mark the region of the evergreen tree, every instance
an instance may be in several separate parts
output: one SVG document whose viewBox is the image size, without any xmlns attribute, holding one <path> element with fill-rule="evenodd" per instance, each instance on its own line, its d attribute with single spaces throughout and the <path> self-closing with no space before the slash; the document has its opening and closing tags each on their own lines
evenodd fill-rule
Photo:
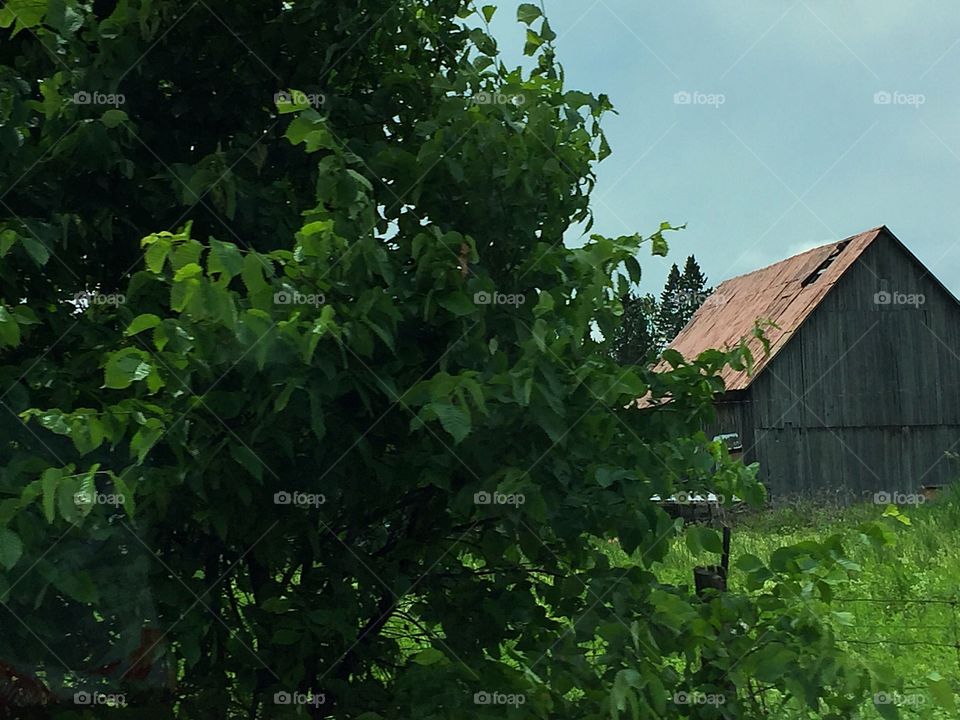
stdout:
<svg viewBox="0 0 960 720">
<path fill-rule="evenodd" d="M 651 294 L 640 295 L 630 291 L 622 299 L 624 309 L 620 324 L 614 332 L 612 343 L 612 355 L 621 365 L 641 365 L 651 361 L 659 349 L 656 326 L 656 317 L 658 306 L 656 298 Z"/>
<path fill-rule="evenodd" d="M 686 260 L 680 283 L 680 287 L 683 295 L 684 305 L 684 310 L 688 315 L 688 319 L 713 291 L 712 288 L 707 288 L 707 280 L 694 256 L 690 255 Z"/>
<path fill-rule="evenodd" d="M 680 306 L 679 297 L 680 297 L 682 276 L 677 265 L 673 264 L 670 270 L 663 290 L 661 294 L 656 320 L 656 332 L 658 340 L 661 346 L 665 346 L 674 338 L 685 323 L 679 311 Z"/>
<path fill-rule="evenodd" d="M 662 293 L 657 316 L 657 336 L 662 346 L 669 344 L 685 326 L 696 311 L 713 291 L 712 288 L 707 288 L 707 280 L 694 256 L 690 255 L 686 260 L 682 274 L 676 264 L 672 266 Z"/>
</svg>

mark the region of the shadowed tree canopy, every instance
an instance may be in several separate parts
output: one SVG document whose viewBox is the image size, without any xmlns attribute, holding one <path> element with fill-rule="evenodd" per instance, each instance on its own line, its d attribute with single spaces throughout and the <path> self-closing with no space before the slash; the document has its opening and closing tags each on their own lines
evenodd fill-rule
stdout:
<svg viewBox="0 0 960 720">
<path fill-rule="evenodd" d="M 723 365 L 752 362 L 744 346 L 678 359 L 667 373 L 618 366 L 606 341 L 618 327 L 623 290 L 640 279 L 639 248 L 666 253 L 667 222 L 648 236 L 590 237 L 581 248 L 564 246 L 564 232 L 589 218 L 594 165 L 610 153 L 600 127 L 609 99 L 565 87 L 549 22 L 535 4 L 519 6 L 532 70 L 506 67 L 487 28 L 495 9 L 459 0 L 228 2 L 9 0 L 0 11 L 0 597 L 10 616 L 0 639 L 0 709 L 12 717 L 499 718 L 509 711 L 531 718 L 689 717 L 678 691 L 725 694 L 724 717 L 757 718 L 769 695 L 824 717 L 847 717 L 876 679 L 837 649 L 827 617 L 830 593 L 853 574 L 836 539 L 786 549 L 770 560 L 745 556 L 738 591 L 698 599 L 686 584 L 662 583 L 653 572 L 681 531 L 650 496 L 708 489 L 757 502 L 764 496 L 754 474 L 702 434 Z M 719 550 L 718 533 L 698 527 L 687 536 L 694 552 Z M 87 707 L 95 697 L 122 698 L 130 710 Z M 611 541 L 627 558 L 612 564 Z"/>
</svg>

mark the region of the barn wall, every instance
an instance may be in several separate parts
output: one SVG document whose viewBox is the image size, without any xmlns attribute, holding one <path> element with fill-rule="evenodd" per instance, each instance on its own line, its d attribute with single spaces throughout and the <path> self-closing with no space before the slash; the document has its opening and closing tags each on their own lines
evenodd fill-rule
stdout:
<svg viewBox="0 0 960 720">
<path fill-rule="evenodd" d="M 740 393 L 736 395 L 719 401 L 714 404 L 716 415 L 716 421 L 708 425 L 705 431 L 709 438 L 722 434 L 735 433 L 739 435 L 744 449 L 744 461 L 748 463 L 755 460 L 753 449 L 755 442 L 754 424 L 750 404 L 745 393 Z"/>
<path fill-rule="evenodd" d="M 756 451 L 761 465 L 761 478 L 773 496 L 801 496 L 819 499 L 856 500 L 869 498 L 878 491 L 915 493 L 920 485 L 947 483 L 957 478 L 960 464 L 942 455 L 960 436 L 960 426 L 889 426 L 885 427 L 819 428 L 780 428 L 761 431 Z"/>
<path fill-rule="evenodd" d="M 757 453 L 762 475 L 774 493 L 846 487 L 855 492 L 867 490 L 913 490 L 919 485 L 957 478 L 957 470 L 944 457 L 945 450 L 960 450 L 960 307 L 913 258 L 888 236 L 880 236 L 851 267 L 782 350 L 754 381 L 749 392 L 756 429 Z M 877 303 L 874 296 L 880 291 L 924 296 L 923 304 Z"/>
</svg>

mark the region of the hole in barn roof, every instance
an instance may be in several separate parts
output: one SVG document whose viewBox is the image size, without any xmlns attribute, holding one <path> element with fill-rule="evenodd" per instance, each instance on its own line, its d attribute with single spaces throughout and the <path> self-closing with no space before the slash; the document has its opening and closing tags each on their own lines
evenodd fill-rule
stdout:
<svg viewBox="0 0 960 720">
<path fill-rule="evenodd" d="M 839 255 L 847 245 L 849 241 L 844 241 L 837 244 L 833 251 L 819 264 L 816 269 L 802 281 L 801 286 L 806 287 L 816 281 L 827 269 Z"/>
</svg>

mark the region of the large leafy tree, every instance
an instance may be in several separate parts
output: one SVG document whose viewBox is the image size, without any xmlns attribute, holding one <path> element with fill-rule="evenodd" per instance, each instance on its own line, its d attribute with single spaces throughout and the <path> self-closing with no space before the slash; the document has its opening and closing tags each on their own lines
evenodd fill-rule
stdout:
<svg viewBox="0 0 960 720">
<path fill-rule="evenodd" d="M 92 698 L 123 697 L 131 717 L 493 718 L 509 712 L 540 718 L 686 717 L 691 711 L 750 718 L 772 696 L 823 717 L 846 717 L 873 680 L 835 648 L 824 602 L 849 571 L 836 543 L 808 544 L 770 559 L 743 558 L 747 590 L 700 599 L 683 586 L 660 584 L 652 571 L 678 529 L 649 497 L 704 487 L 749 499 L 762 495 L 753 474 L 700 434 L 724 363 L 750 363 L 747 350 L 712 351 L 661 374 L 615 364 L 604 341 L 616 327 L 621 289 L 638 280 L 641 237 L 593 238 L 578 250 L 563 245 L 566 228 L 588 219 L 594 164 L 609 152 L 599 124 L 608 99 L 566 89 L 551 43 L 555 36 L 537 6 L 521 5 L 533 71 L 505 68 L 485 27 L 495 9 L 457 1 L 225 2 L 12 0 L 0 12 L 0 595 L 8 616 L 0 642 L 0 706 L 16 717 L 102 716 L 111 710 L 82 706 Z M 691 707 L 676 698 L 685 691 L 726 695 L 725 703 Z M 615 538 L 632 559 L 614 567 L 605 541 Z M 715 533 L 697 531 L 692 547 L 718 550 Z M 644 395 L 672 402 L 643 411 L 633 402 Z M 667 224 L 646 240 L 662 255 Z"/>
</svg>

